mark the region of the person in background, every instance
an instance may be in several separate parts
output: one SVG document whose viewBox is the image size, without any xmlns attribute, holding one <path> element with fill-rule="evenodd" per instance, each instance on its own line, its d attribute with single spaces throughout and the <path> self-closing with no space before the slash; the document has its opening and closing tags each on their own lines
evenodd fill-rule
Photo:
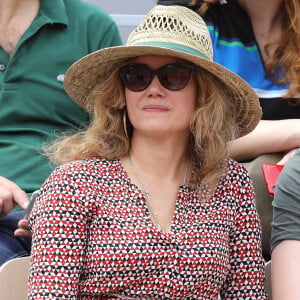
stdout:
<svg viewBox="0 0 300 300">
<path fill-rule="evenodd" d="M 31 240 L 23 237 L 24 233 L 22 229 L 15 231 L 18 227 L 18 221 L 23 218 L 31 193 L 40 188 L 44 180 L 49 176 L 54 166 L 41 154 L 42 144 L 53 139 L 62 131 L 73 130 L 84 127 L 89 120 L 88 114 L 71 100 L 64 90 L 63 84 L 65 72 L 73 62 L 87 54 L 98 49 L 121 44 L 121 40 L 117 27 L 110 17 L 101 9 L 93 5 L 76 0 L 29 0 L 25 1 L 13 0 L 0 0 L 0 84 L 1 88 L 0 101 L 0 253 L 0 265 L 9 260 L 16 257 L 29 255 L 30 251 Z"/>
<path fill-rule="evenodd" d="M 262 110 L 262 119 L 253 131 L 231 143 L 230 156 L 239 161 L 245 163 L 255 188 L 257 208 L 262 221 L 263 239 L 263 255 L 266 260 L 270 260 L 270 244 L 272 213 L 272 197 L 268 194 L 262 171 L 262 164 L 267 163 L 285 164 L 295 152 L 300 145 L 300 27 L 300 2 L 296 0 L 229 0 L 225 1 L 211 0 L 158 0 L 158 4 L 169 5 L 183 5 L 191 8 L 203 16 L 208 27 L 213 41 L 214 55 L 214 60 L 237 74 L 247 81 L 256 92 L 259 97 Z"/>
<path fill-rule="evenodd" d="M 228 140 L 250 133 L 262 116 L 257 95 L 246 82 L 232 72 L 213 62 L 211 39 L 205 23 L 198 14 L 182 6 L 167 7 L 158 5 L 151 10 L 129 37 L 126 46 L 106 48 L 88 55 L 71 66 L 66 75 L 64 86 L 71 98 L 90 113 L 92 122 L 87 129 L 61 138 L 46 148 L 46 152 L 53 162 L 60 164 L 42 186 L 29 219 L 33 237 L 29 283 L 29 299 L 63 298 L 71 299 L 219 299 L 266 299 L 264 284 L 264 263 L 261 252 L 261 228 L 256 210 L 252 184 L 244 166 L 227 157 Z"/>
<path fill-rule="evenodd" d="M 300 193 L 299 189 L 300 183 L 300 150 L 298 150 L 292 158 L 287 163 L 284 167 L 277 181 L 273 203 L 273 216 L 271 242 L 272 254 L 272 288 L 273 300 L 279 300 L 284 299 L 295 300 L 299 299 L 300 291 Z"/>
</svg>

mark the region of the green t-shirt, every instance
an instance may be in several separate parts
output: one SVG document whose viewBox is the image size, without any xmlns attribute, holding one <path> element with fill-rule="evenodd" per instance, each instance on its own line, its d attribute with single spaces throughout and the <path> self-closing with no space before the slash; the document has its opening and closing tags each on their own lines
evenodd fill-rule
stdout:
<svg viewBox="0 0 300 300">
<path fill-rule="evenodd" d="M 54 168 L 41 153 L 43 142 L 53 140 L 61 131 L 74 130 L 84 126 L 88 120 L 88 114 L 68 97 L 64 90 L 63 83 L 64 75 L 72 63 L 91 52 L 106 47 L 120 45 L 121 39 L 116 25 L 109 15 L 96 6 L 76 0 L 42 0 L 38 15 L 21 38 L 11 59 L 0 46 L 0 83 L 1 87 L 0 102 L 0 175 L 13 181 L 29 194 L 39 188 Z"/>
</svg>

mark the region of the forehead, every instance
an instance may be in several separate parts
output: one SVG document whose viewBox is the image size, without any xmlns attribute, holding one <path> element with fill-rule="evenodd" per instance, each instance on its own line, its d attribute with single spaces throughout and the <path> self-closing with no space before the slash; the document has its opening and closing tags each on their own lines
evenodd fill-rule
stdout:
<svg viewBox="0 0 300 300">
<path fill-rule="evenodd" d="M 131 60 L 130 59 L 130 63 L 141 63 L 146 64 L 151 67 L 156 68 L 163 65 L 173 63 L 185 63 L 188 61 L 174 57 L 170 56 L 152 55 L 144 55 L 146 56 L 142 56 L 136 57 Z"/>
</svg>

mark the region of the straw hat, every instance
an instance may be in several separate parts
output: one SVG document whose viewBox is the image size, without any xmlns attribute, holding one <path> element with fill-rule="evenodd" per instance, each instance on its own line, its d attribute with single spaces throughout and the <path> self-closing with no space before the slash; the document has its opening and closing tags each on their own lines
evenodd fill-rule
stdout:
<svg viewBox="0 0 300 300">
<path fill-rule="evenodd" d="M 257 96 L 250 86 L 241 78 L 222 66 L 213 61 L 213 52 L 211 39 L 206 25 L 202 18 L 195 12 L 183 6 L 171 6 L 155 5 L 144 18 L 139 26 L 131 33 L 125 46 L 120 46 L 107 48 L 96 51 L 84 57 L 72 65 L 67 72 L 64 81 L 65 90 L 76 103 L 88 110 L 89 95 L 98 84 L 107 78 L 113 70 L 119 67 L 122 63 L 131 58 L 143 55 L 163 55 L 174 56 L 191 62 L 199 66 L 212 74 L 225 85 L 232 97 L 236 103 L 239 114 L 237 121 L 239 128 L 240 136 L 247 134 L 256 126 L 261 117 L 261 109 Z"/>
</svg>

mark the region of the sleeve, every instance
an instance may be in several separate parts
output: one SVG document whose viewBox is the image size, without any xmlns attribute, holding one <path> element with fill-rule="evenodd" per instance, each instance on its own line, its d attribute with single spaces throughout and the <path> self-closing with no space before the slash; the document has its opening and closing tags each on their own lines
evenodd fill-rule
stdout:
<svg viewBox="0 0 300 300">
<path fill-rule="evenodd" d="M 237 167 L 238 172 L 234 178 L 236 204 L 235 211 L 236 209 L 235 222 L 230 232 L 229 243 L 229 257 L 228 276 L 221 292 L 221 299 L 225 299 L 229 300 L 234 299 L 267 299 L 264 284 L 264 262 L 261 249 L 261 227 L 255 204 L 255 199 L 253 187 L 245 167 Z"/>
<path fill-rule="evenodd" d="M 109 20 L 109 25 L 106 30 L 101 41 L 101 42 L 98 47 L 100 49 L 108 47 L 110 47 L 122 45 L 122 42 L 120 34 L 117 26 L 115 22 L 115 21 L 112 20 L 110 16 L 107 17 L 111 20 Z"/>
<path fill-rule="evenodd" d="M 300 240 L 300 165 L 300 151 L 299 149 L 282 170 L 277 182 L 273 203 L 273 217 L 271 239 L 271 251 L 283 240 Z"/>
<path fill-rule="evenodd" d="M 64 172 L 55 170 L 44 184 L 41 190 L 29 219 L 29 224 L 33 234 L 32 240 L 31 261 L 29 281 L 28 299 L 77 299 L 78 285 L 83 265 L 87 236 L 88 218 L 85 206 L 86 199 L 79 191 L 78 181 L 75 181 L 75 176 L 71 176 Z"/>
</svg>

